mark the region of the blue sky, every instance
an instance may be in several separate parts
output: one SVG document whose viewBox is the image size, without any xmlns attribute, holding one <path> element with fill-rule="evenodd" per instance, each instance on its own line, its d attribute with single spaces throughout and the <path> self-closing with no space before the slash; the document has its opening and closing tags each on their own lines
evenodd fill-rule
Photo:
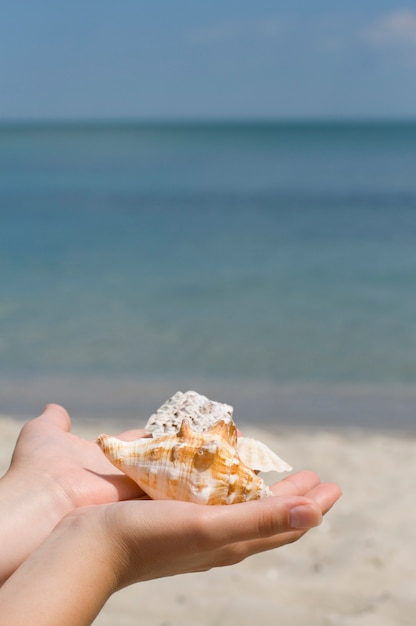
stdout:
<svg viewBox="0 0 416 626">
<path fill-rule="evenodd" d="M 395 117 L 416 117 L 416 3 L 397 0 L 286 0 L 278 1 L 256 0 L 72 0 L 0 0 L 0 119 L 164 118 Z"/>
</svg>

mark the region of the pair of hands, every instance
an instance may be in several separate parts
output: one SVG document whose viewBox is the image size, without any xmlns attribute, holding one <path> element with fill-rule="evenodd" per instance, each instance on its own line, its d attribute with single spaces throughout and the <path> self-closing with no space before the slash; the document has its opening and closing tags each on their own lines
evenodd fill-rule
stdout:
<svg viewBox="0 0 416 626">
<path fill-rule="evenodd" d="M 251 555 L 296 541 L 310 528 L 315 527 L 341 494 L 338 486 L 330 483 L 322 484 L 315 473 L 306 471 L 291 475 L 271 488 L 276 497 L 226 506 L 206 506 L 183 502 L 149 500 L 136 484 L 112 466 L 95 443 L 76 436 L 70 432 L 70 417 L 59 405 L 48 405 L 42 415 L 24 426 L 19 436 L 9 470 L 0 481 L 0 535 L 2 539 L 2 553 L 0 559 L 0 613 L 4 621 L 15 626 L 26 626 L 30 614 L 32 626 L 89 626 L 111 594 L 132 583 L 181 573 L 201 571 L 238 562 Z M 142 429 L 119 434 L 120 439 L 133 440 L 145 434 Z"/>
<path fill-rule="evenodd" d="M 149 500 L 136 484 L 110 464 L 95 443 L 78 437 L 70 432 L 70 416 L 61 406 L 52 404 L 47 406 L 41 416 L 27 423 L 20 433 L 9 470 L 0 483 L 0 505 L 7 538 L 7 518 L 11 521 L 8 528 L 19 535 L 19 541 L 3 541 L 3 545 L 10 545 L 0 566 L 0 579 L 6 580 L 33 551 L 49 537 L 56 525 L 66 518 L 72 528 L 80 525 L 80 519 L 86 520 L 83 528 L 95 532 L 100 526 L 103 536 L 108 536 L 114 553 L 115 588 L 119 588 L 137 581 L 232 564 L 258 552 L 282 546 L 297 540 L 310 528 L 318 525 L 340 495 L 339 487 L 331 483 L 322 484 L 315 473 L 307 471 L 294 474 L 275 484 L 271 489 L 276 497 L 237 505 L 210 507 L 181 502 Z M 119 439 L 132 440 L 145 435 L 144 430 L 133 430 L 118 435 Z"/>
</svg>

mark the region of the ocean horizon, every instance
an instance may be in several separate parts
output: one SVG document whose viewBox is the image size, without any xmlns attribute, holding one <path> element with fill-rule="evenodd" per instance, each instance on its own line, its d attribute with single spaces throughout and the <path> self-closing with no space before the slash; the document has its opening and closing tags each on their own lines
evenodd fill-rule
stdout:
<svg viewBox="0 0 416 626">
<path fill-rule="evenodd" d="M 284 423 L 413 427 L 413 387 L 416 375 L 416 122 L 346 121 L 237 122 L 219 121 L 1 123 L 0 128 L 0 413 L 29 415 L 37 403 L 55 394 L 73 406 L 77 415 L 113 415 L 119 398 L 121 418 L 134 415 L 137 395 L 138 414 L 155 408 L 167 398 L 157 393 L 197 386 L 200 393 L 217 392 L 226 403 L 229 396 L 246 420 L 269 421 L 280 414 Z"/>
</svg>

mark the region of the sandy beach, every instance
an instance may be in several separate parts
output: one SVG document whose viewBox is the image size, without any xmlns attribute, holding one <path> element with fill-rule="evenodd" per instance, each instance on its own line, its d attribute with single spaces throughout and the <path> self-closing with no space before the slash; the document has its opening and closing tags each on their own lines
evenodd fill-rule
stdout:
<svg viewBox="0 0 416 626">
<path fill-rule="evenodd" d="M 383 434 L 367 431 L 349 430 L 332 432 L 296 430 L 271 433 L 263 428 L 249 428 L 244 432 L 265 441 L 296 469 L 314 469 L 324 479 L 338 482 L 343 490 L 343 497 L 325 519 L 321 527 L 312 531 L 297 543 L 272 552 L 261 554 L 235 566 L 202 574 L 178 576 L 133 586 L 112 597 L 94 623 L 98 626 L 131 626 L 141 624 L 148 626 L 251 626 L 254 622 L 266 626 L 407 626 L 414 625 L 416 566 L 414 552 L 416 544 L 416 507 L 414 495 L 416 491 L 416 438 L 414 434 Z M 6 470 L 22 422 L 12 418 L 0 417 L 0 469 L 2 473 Z M 80 435 L 93 438 L 98 434 L 97 424 L 81 425 L 74 422 L 73 431 Z"/>
</svg>

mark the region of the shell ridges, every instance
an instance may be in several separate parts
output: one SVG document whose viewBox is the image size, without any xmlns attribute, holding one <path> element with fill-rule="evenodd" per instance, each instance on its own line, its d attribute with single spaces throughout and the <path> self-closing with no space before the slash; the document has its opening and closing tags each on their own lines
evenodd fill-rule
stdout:
<svg viewBox="0 0 416 626">
<path fill-rule="evenodd" d="M 233 410 L 231 406 L 213 401 L 192 391 L 184 393 L 178 392 L 171 398 L 149 419 L 145 429 L 152 433 L 152 438 L 142 438 L 128 443 L 107 435 L 101 435 L 97 440 L 97 444 L 112 463 L 132 479 L 153 499 L 174 499 L 205 504 L 229 504 L 271 496 L 270 490 L 256 471 L 289 471 L 290 467 L 262 443 L 248 438 L 237 438 L 237 430 L 232 418 Z"/>
</svg>

